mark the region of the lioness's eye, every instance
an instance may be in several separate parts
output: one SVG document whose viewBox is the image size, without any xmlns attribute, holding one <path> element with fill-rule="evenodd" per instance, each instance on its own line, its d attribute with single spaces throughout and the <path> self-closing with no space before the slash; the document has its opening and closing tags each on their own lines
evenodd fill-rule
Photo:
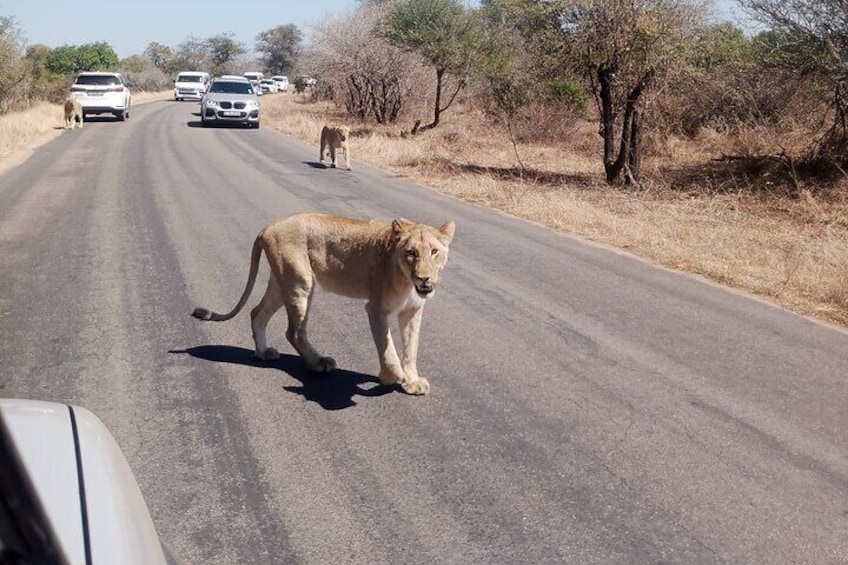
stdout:
<svg viewBox="0 0 848 565">
<path fill-rule="evenodd" d="M 407 250 L 407 257 L 411 259 L 413 259 L 417 258 L 418 255 L 416 250 Z"/>
<path fill-rule="evenodd" d="M 434 248 L 432 249 L 431 250 L 431 254 L 432 256 L 436 256 L 438 253 L 438 249 Z"/>
</svg>

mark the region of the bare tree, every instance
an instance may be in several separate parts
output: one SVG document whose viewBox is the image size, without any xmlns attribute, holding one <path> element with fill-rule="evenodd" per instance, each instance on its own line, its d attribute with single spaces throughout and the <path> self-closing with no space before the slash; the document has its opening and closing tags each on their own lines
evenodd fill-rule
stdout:
<svg viewBox="0 0 848 565">
<path fill-rule="evenodd" d="M 26 88 L 28 80 L 28 66 L 24 58 L 23 41 L 19 28 L 13 17 L 0 17 L 0 113 L 5 113 L 26 102 Z"/>
<path fill-rule="evenodd" d="M 359 6 L 356 10 L 340 18 L 327 21 L 315 27 L 312 36 L 312 42 L 305 54 L 306 63 L 321 79 L 323 92 L 330 90 L 343 98 L 342 102 L 350 114 L 361 120 L 372 119 L 379 123 L 391 123 L 397 120 L 414 90 L 413 86 L 422 69 L 418 58 L 403 51 L 375 35 L 375 26 L 385 9 L 372 3 Z"/>
</svg>

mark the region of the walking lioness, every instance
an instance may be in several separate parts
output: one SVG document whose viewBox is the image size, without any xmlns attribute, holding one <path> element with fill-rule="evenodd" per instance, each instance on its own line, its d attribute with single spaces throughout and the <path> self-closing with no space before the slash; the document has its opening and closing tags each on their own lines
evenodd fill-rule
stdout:
<svg viewBox="0 0 848 565">
<path fill-rule="evenodd" d="M 81 104 L 76 98 L 68 97 L 64 104 L 64 117 L 65 129 L 73 129 L 77 121 L 81 129 L 83 126 L 83 113 Z"/>
<path fill-rule="evenodd" d="M 367 301 L 366 308 L 380 363 L 379 381 L 387 386 L 398 382 L 408 394 L 427 394 L 430 383 L 417 372 L 419 333 L 424 304 L 433 294 L 441 272 L 447 261 L 449 248 L 456 227 L 452 220 L 437 228 L 397 218 L 389 225 L 374 221 L 365 221 L 318 214 L 300 214 L 270 222 L 254 240 L 247 284 L 235 308 L 227 314 L 218 314 L 204 308 L 196 308 L 192 315 L 200 320 L 223 321 L 231 319 L 244 307 L 254 286 L 263 250 L 268 261 L 271 273 L 266 291 L 260 302 L 251 312 L 251 322 L 257 358 L 273 361 L 279 357 L 278 351 L 266 345 L 266 328 L 270 318 L 284 305 L 288 316 L 287 338 L 311 371 L 326 372 L 336 368 L 336 362 L 332 358 L 321 355 L 307 339 L 307 323 L 315 282 L 330 292 Z M 402 341 L 403 361 L 399 359 L 389 329 L 388 315 L 397 314 Z"/>
<path fill-rule="evenodd" d="M 324 126 L 321 133 L 319 162 L 324 163 L 325 151 L 328 148 L 331 161 L 331 168 L 337 168 L 336 149 L 341 149 L 345 159 L 345 169 L 351 170 L 349 155 L 349 144 L 350 130 L 348 126 Z"/>
</svg>

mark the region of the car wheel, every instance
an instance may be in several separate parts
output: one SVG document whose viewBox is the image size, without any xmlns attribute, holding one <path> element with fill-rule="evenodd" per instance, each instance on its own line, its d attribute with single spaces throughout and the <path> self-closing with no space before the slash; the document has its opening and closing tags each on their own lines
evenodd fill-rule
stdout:
<svg viewBox="0 0 848 565">
<path fill-rule="evenodd" d="M 124 111 L 114 114 L 119 121 L 125 121 L 127 116 L 126 112 Z"/>
</svg>

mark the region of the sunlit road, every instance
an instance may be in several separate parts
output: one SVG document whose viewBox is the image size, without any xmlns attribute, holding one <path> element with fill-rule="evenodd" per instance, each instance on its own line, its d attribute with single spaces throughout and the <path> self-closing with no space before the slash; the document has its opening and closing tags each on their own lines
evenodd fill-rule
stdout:
<svg viewBox="0 0 848 565">
<path fill-rule="evenodd" d="M 317 167 L 317 144 L 291 140 L 272 130 L 200 129 L 194 103 L 159 102 L 136 107 L 129 122 L 94 121 L 41 147 L 27 162 L 0 177 L 0 395 L 68 402 L 90 408 L 110 427 L 135 471 L 161 536 L 187 564 L 341 563 L 396 564 L 526 563 L 615 564 L 843 564 L 848 562 L 848 334 L 735 293 L 506 216 L 444 197 L 361 164 L 353 147 L 354 172 Z M 458 230 L 441 285 L 425 310 L 419 371 L 431 380 L 431 396 L 413 397 L 377 386 L 377 361 L 362 303 L 319 292 L 310 326 L 313 343 L 338 361 L 340 369 L 329 376 L 309 375 L 284 338 L 284 314 L 271 321 L 268 340 L 284 353 L 275 365 L 253 361 L 248 312 L 222 324 L 200 323 L 188 315 L 197 304 L 225 312 L 235 304 L 246 280 L 250 248 L 257 232 L 269 219 L 307 209 L 386 221 L 399 216 L 438 225 L 454 218 Z M 268 272 L 264 268 L 248 309 L 257 303 Z"/>
</svg>

